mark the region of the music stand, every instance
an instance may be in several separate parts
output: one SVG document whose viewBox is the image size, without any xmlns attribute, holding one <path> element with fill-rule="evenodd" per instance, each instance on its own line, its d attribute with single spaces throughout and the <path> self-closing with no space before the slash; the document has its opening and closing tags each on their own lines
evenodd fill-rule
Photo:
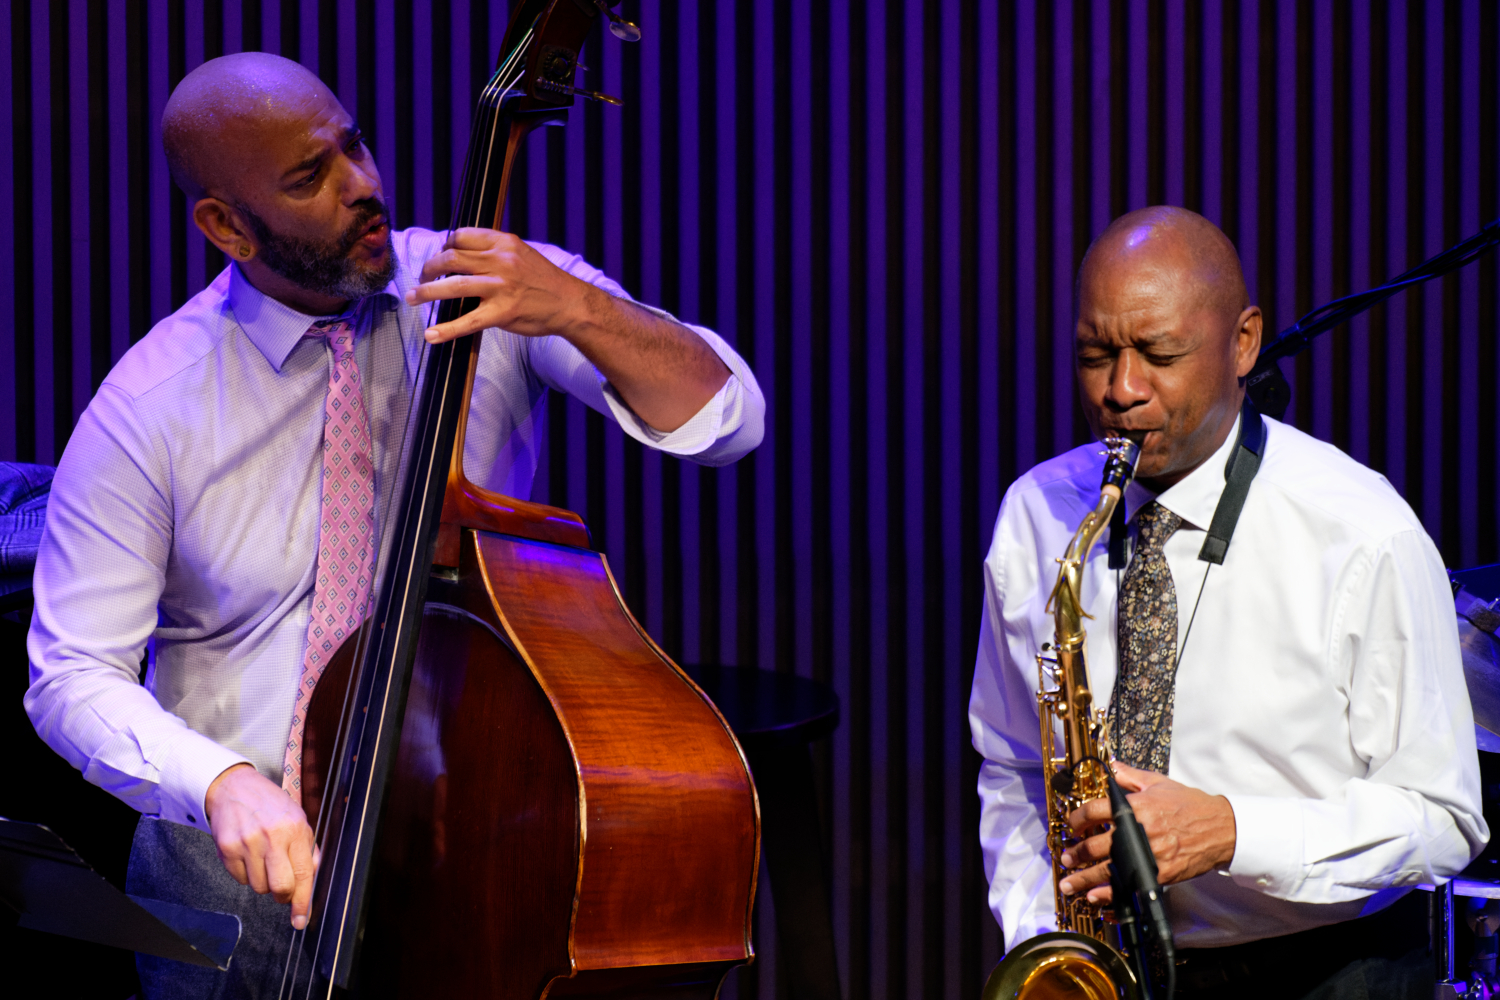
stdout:
<svg viewBox="0 0 1500 1000">
<path fill-rule="evenodd" d="M 56 834 L 45 826 L 0 818 L 0 900 L 19 913 L 19 926 L 223 971 L 227 969 L 241 933 L 239 917 L 126 894 L 99 875 Z"/>
</svg>

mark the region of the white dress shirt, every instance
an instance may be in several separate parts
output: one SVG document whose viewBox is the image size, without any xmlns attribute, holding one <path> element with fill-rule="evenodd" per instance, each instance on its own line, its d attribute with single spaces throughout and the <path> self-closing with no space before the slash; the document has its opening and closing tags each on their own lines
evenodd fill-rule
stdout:
<svg viewBox="0 0 1500 1000">
<path fill-rule="evenodd" d="M 305 647 L 317 558 L 324 410 L 332 354 L 324 340 L 304 336 L 314 319 L 260 294 L 234 265 L 131 348 L 110 373 L 74 430 L 55 476 L 34 579 L 36 607 L 28 643 L 32 675 L 25 706 L 40 736 L 87 777 L 141 812 L 206 830 L 204 796 L 214 777 L 233 764 L 247 761 L 278 784 Z M 463 462 L 471 480 L 504 494 L 527 498 L 535 470 L 548 389 L 566 392 L 616 420 L 626 434 L 652 447 L 711 466 L 731 462 L 759 444 L 765 402 L 747 364 L 712 331 L 692 326 L 733 372 L 721 390 L 681 428 L 665 435 L 642 423 L 581 353 L 559 337 L 529 338 L 489 329 L 482 342 Z M 399 489 L 404 419 L 421 370 L 426 309 L 404 304 L 424 262 L 441 249 L 445 234 L 413 229 L 392 234 L 398 272 L 385 292 L 362 299 L 355 308 L 356 351 L 372 425 L 379 533 Z M 620 286 L 576 256 L 538 244 L 549 260 L 573 275 L 622 297 Z M 154 651 L 144 687 L 137 676 L 148 641 Z"/>
<path fill-rule="evenodd" d="M 1211 459 L 1155 499 L 1184 520 L 1164 548 L 1179 608 L 1179 660 L 1168 776 L 1229 800 L 1236 819 L 1236 849 L 1230 866 L 1169 888 L 1168 905 L 1179 947 L 1219 946 L 1279 935 L 1374 912 L 1419 883 L 1450 878 L 1478 854 L 1489 837 L 1482 813 L 1475 741 L 1450 592 L 1440 556 L 1410 508 L 1384 479 L 1337 449 L 1269 418 L 1267 446 L 1222 567 L 1197 559 L 1221 492 L 1238 427 Z M 1076 448 L 1033 469 L 1012 486 L 1003 501 L 985 566 L 985 607 L 969 715 L 974 745 L 982 755 L 980 832 L 993 911 L 1004 929 L 1007 947 L 1055 927 L 1052 871 L 1045 840 L 1038 726 L 1036 653 L 1053 638 L 1053 617 L 1044 610 L 1067 542 L 1099 495 L 1103 449 L 1097 444 Z M 1086 661 L 1098 705 L 1106 705 L 1116 674 L 1117 593 L 1124 572 L 1107 567 L 1107 531 L 1082 570 L 1082 601 L 1089 613 Z M 1154 497 L 1137 482 L 1125 494 L 1129 516 Z"/>
</svg>

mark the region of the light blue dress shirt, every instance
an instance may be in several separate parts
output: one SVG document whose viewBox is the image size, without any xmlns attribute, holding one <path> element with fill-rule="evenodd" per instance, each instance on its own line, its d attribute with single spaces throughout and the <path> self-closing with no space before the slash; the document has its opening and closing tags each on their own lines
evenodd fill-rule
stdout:
<svg viewBox="0 0 1500 1000">
<path fill-rule="evenodd" d="M 42 738 L 93 782 L 142 812 L 208 831 L 203 802 L 209 784 L 227 767 L 246 761 L 279 783 L 312 602 L 318 540 L 324 402 L 332 360 L 325 342 L 304 336 L 315 319 L 259 293 L 234 265 L 129 350 L 108 376 L 73 432 L 55 478 L 34 579 L 36 607 L 28 643 L 32 674 L 24 705 Z M 559 337 L 530 338 L 487 330 L 481 348 L 463 464 L 472 481 L 504 494 L 527 498 L 536 467 L 547 389 L 564 391 L 617 421 L 627 435 L 655 448 L 708 465 L 728 464 L 754 448 L 762 438 L 764 399 L 746 363 L 713 332 L 693 326 L 733 373 L 715 397 L 682 427 L 666 435 L 643 424 L 581 352 Z M 444 234 L 414 229 L 392 234 L 398 272 L 386 290 L 355 305 L 356 349 L 375 441 L 379 529 L 399 486 L 403 431 L 422 361 L 428 310 L 404 304 L 426 260 L 441 249 Z M 536 245 L 556 266 L 619 297 L 624 290 L 580 258 L 550 246 Z M 154 653 L 143 687 L 137 671 L 149 641 Z"/>
</svg>

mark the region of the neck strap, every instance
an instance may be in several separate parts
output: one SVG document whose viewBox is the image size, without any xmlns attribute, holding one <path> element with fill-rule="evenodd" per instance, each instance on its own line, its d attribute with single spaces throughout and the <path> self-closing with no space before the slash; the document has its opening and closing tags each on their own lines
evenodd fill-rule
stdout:
<svg viewBox="0 0 1500 1000">
<path fill-rule="evenodd" d="M 1212 564 L 1222 564 L 1251 485 L 1260 467 L 1267 437 L 1267 430 L 1262 415 L 1247 394 L 1243 403 L 1237 441 L 1226 466 L 1226 485 L 1215 510 L 1207 536 L 1199 554 L 1199 559 Z M 1126 565 L 1125 551 L 1126 525 L 1125 504 L 1116 505 L 1110 528 L 1108 551 L 1110 569 L 1123 569 Z"/>
<path fill-rule="evenodd" d="M 1264 419 L 1247 394 L 1242 407 L 1238 442 L 1226 466 L 1226 486 L 1216 507 L 1207 537 L 1199 554 L 1199 559 L 1214 564 L 1222 564 L 1241 513 L 1252 481 L 1258 472 L 1264 452 L 1267 435 Z"/>
</svg>

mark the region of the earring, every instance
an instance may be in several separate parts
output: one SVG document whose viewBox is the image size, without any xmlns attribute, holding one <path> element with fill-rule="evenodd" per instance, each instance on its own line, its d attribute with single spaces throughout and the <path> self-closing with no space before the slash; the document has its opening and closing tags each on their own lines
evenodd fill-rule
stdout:
<svg viewBox="0 0 1500 1000">
<path fill-rule="evenodd" d="M 238 252 L 241 258 L 248 258 L 252 250 L 247 246 L 241 245 Z"/>
</svg>

